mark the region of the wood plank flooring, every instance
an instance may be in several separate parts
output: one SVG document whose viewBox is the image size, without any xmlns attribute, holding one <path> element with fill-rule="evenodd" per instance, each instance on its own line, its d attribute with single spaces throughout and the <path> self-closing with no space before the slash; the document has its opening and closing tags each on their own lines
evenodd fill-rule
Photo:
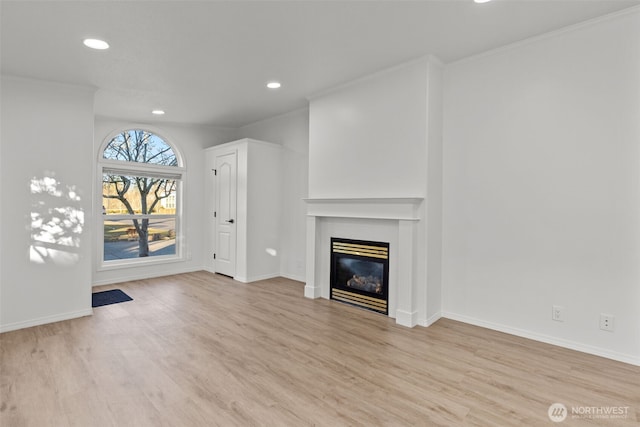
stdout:
<svg viewBox="0 0 640 427">
<path fill-rule="evenodd" d="M 302 283 L 280 278 L 245 285 L 204 271 L 100 287 L 97 291 L 120 287 L 135 301 L 96 308 L 93 316 L 0 334 L 0 423 L 1 427 L 42 426 L 348 426 L 533 426 L 554 425 L 546 415 L 550 404 L 559 402 L 571 407 L 628 407 L 626 417 L 613 419 L 568 418 L 558 425 L 637 426 L 640 420 L 640 368 L 633 366 L 444 319 L 429 328 L 405 328 L 396 325 L 393 319 L 332 301 L 304 299 Z"/>
</svg>

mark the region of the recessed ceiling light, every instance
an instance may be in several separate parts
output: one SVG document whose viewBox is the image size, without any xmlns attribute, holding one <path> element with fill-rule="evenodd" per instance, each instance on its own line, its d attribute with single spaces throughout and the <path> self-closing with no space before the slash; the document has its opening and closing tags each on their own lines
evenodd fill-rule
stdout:
<svg viewBox="0 0 640 427">
<path fill-rule="evenodd" d="M 83 44 L 88 47 L 94 49 L 100 50 L 104 50 L 109 48 L 109 44 L 105 41 L 97 39 L 93 39 L 90 38 L 83 40 Z"/>
<path fill-rule="evenodd" d="M 490 0 L 474 0 L 475 3 L 486 3 L 492 1 Z"/>
<path fill-rule="evenodd" d="M 165 111 L 161 110 L 154 110 L 153 109 L 152 114 L 157 115 L 164 115 L 165 113 Z"/>
<path fill-rule="evenodd" d="M 274 81 L 272 82 L 267 83 L 267 88 L 272 89 L 277 89 L 281 87 L 281 83 Z"/>
</svg>

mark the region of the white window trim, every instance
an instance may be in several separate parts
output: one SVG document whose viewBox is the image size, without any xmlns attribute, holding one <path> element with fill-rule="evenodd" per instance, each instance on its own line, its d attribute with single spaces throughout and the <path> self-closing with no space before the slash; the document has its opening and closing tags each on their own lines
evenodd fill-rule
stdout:
<svg viewBox="0 0 640 427">
<path fill-rule="evenodd" d="M 186 260 L 184 230 L 184 189 L 186 185 L 186 169 L 183 165 L 182 156 L 176 146 L 157 132 L 146 127 L 130 127 L 111 134 L 103 141 L 98 152 L 98 157 L 96 179 L 96 203 L 94 211 L 99 221 L 95 221 L 96 225 L 97 266 L 95 271 L 106 271 L 119 269 L 158 265 L 170 262 L 181 262 Z M 104 222 L 105 216 L 102 212 L 102 184 L 103 174 L 109 172 L 121 173 L 124 175 L 168 178 L 177 180 L 176 205 L 176 214 L 168 216 L 176 219 L 176 253 L 172 255 L 163 255 L 104 261 Z M 178 162 L 178 166 L 168 166 L 153 164 L 122 161 L 118 160 L 104 159 L 104 150 L 113 138 L 119 134 L 130 130 L 144 130 L 156 135 L 172 148 Z M 141 215 L 110 215 L 109 219 L 129 219 L 135 217 L 161 218 L 167 215 L 149 214 Z"/>
</svg>

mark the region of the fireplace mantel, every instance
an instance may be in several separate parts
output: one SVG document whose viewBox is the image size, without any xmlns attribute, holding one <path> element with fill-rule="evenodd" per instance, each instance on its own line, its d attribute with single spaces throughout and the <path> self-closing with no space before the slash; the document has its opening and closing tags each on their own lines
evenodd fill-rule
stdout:
<svg viewBox="0 0 640 427">
<path fill-rule="evenodd" d="M 412 327 L 417 324 L 417 314 L 415 301 L 417 285 L 415 282 L 418 263 L 418 254 L 416 250 L 418 224 L 421 222 L 424 198 L 418 197 L 408 197 L 404 198 L 311 198 L 305 199 L 307 206 L 307 277 L 304 295 L 309 298 L 329 298 L 328 261 L 328 236 L 321 237 L 318 232 L 322 224 L 338 219 L 362 220 L 366 227 L 371 227 L 373 232 L 379 225 L 371 220 L 385 220 L 393 224 L 396 243 L 393 254 L 393 262 L 392 277 L 389 282 L 389 316 L 395 318 L 397 323 L 404 326 Z M 360 240 L 377 240 L 365 236 Z"/>
<path fill-rule="evenodd" d="M 335 217 L 350 218 L 383 219 L 417 221 L 419 220 L 419 216 L 418 209 L 425 198 L 414 197 L 410 198 L 309 198 L 304 200 L 307 204 L 307 215 L 317 217 Z"/>
</svg>

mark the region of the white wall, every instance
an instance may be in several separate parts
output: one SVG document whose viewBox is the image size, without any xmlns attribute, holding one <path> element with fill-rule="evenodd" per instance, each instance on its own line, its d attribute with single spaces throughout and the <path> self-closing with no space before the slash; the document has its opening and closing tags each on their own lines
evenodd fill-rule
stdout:
<svg viewBox="0 0 640 427">
<path fill-rule="evenodd" d="M 429 325 L 440 318 L 442 306 L 442 218 L 443 177 L 443 67 L 441 63 L 433 59 L 428 64 L 428 74 L 427 137 L 428 142 L 427 163 L 427 201 L 425 209 L 426 224 L 421 231 L 426 233 L 427 244 L 424 265 L 428 285 L 423 294 L 420 290 L 417 295 L 423 301 L 426 297 L 425 313 L 421 313 L 425 325 Z"/>
<path fill-rule="evenodd" d="M 96 156 L 91 160 L 95 164 L 102 144 L 120 130 L 135 128 L 143 128 L 157 133 L 176 146 L 182 155 L 187 170 L 184 182 L 183 207 L 184 211 L 183 222 L 185 261 L 170 262 L 159 265 L 121 268 L 99 271 L 99 261 L 94 249 L 93 262 L 93 284 L 98 285 L 199 270 L 204 266 L 205 236 L 203 229 L 205 209 L 203 192 L 205 187 L 204 160 L 203 148 L 236 139 L 237 130 L 233 129 L 165 124 L 148 124 L 132 123 L 120 120 L 98 117 L 95 121 L 95 148 Z M 97 192 L 96 206 L 101 207 L 100 194 Z"/>
<path fill-rule="evenodd" d="M 266 144 L 249 139 L 245 175 L 247 184 L 245 201 L 247 206 L 245 210 L 247 229 L 246 243 L 247 259 L 247 280 L 251 281 L 279 276 L 282 262 L 281 237 L 283 204 L 282 199 L 282 150 L 277 144 Z M 276 254 L 270 254 L 268 249 L 276 249 Z M 240 177 L 240 167 L 238 173 Z"/>
<path fill-rule="evenodd" d="M 305 281 L 306 206 L 302 200 L 307 197 L 308 167 L 309 126 L 309 114 L 308 109 L 301 109 L 290 113 L 242 127 L 238 130 L 238 134 L 242 137 L 252 138 L 279 144 L 283 147 L 282 154 L 282 183 L 281 187 L 283 208 L 280 228 L 281 232 L 280 251 L 281 263 L 280 267 L 282 276 L 301 281 Z"/>
<path fill-rule="evenodd" d="M 638 364 L 640 360 L 640 184 L 640 12 L 623 14 L 446 66 L 444 125 L 444 312 L 449 317 Z M 599 330 L 599 313 L 615 314 L 615 333 Z M 552 304 L 565 307 L 565 322 L 551 321 Z"/>
<path fill-rule="evenodd" d="M 2 155 L 0 171 L 2 202 L 1 242 L 2 266 L 0 281 L 0 332 L 91 314 L 92 193 L 93 179 L 93 89 L 2 76 L 1 135 Z"/>
<path fill-rule="evenodd" d="M 427 78 L 426 59 L 385 71 L 332 90 L 312 98 L 310 106 L 309 175 L 309 198 L 361 197 L 412 197 L 425 195 L 427 148 L 426 144 L 427 90 Z"/>
</svg>

